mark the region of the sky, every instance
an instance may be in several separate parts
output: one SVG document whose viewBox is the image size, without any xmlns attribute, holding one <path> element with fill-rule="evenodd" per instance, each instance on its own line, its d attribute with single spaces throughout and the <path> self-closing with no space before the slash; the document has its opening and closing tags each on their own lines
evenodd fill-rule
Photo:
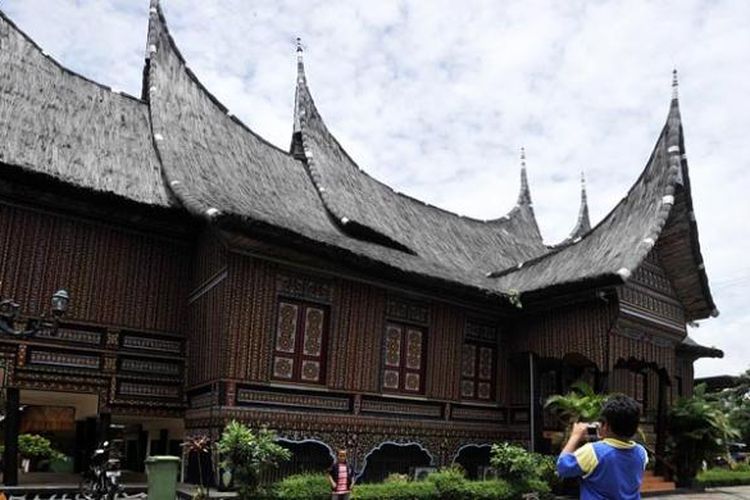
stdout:
<svg viewBox="0 0 750 500">
<path fill-rule="evenodd" d="M 750 2 L 744 0 L 582 1 L 305 0 L 161 0 L 170 30 L 193 72 L 231 112 L 272 143 L 286 149 L 290 142 L 296 66 L 295 38 L 302 37 L 308 85 L 329 128 L 363 169 L 400 191 L 451 211 L 485 220 L 506 214 L 515 203 L 519 182 L 519 148 L 525 146 L 534 208 L 546 242 L 560 242 L 574 226 L 578 209 L 580 171 L 585 171 L 592 222 L 597 223 L 626 193 L 646 163 L 668 112 L 672 68 L 679 69 L 680 99 L 696 216 L 706 268 L 720 315 L 688 329 L 698 342 L 724 349 L 725 359 L 698 360 L 695 375 L 735 374 L 750 368 L 750 230 L 750 70 Z M 47 52 L 68 68 L 116 89 L 140 96 L 148 10 L 148 0 L 0 0 L 0 8 Z"/>
</svg>

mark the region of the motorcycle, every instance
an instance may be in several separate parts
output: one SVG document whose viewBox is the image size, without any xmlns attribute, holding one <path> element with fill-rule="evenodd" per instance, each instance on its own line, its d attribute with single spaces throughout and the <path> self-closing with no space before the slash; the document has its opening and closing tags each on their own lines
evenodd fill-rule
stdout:
<svg viewBox="0 0 750 500">
<path fill-rule="evenodd" d="M 121 474 L 119 459 L 111 457 L 113 449 L 109 441 L 104 441 L 100 447 L 96 449 L 92 455 L 90 464 L 88 470 L 83 474 L 80 489 L 80 495 L 87 500 L 115 500 L 117 496 L 123 493 L 123 489 L 119 482 Z"/>
</svg>

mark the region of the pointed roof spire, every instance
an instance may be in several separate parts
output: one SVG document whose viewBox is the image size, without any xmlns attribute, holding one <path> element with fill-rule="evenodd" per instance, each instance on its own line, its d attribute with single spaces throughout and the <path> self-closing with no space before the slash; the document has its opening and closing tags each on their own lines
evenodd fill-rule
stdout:
<svg viewBox="0 0 750 500">
<path fill-rule="evenodd" d="M 525 149 L 523 146 L 520 153 L 521 167 L 521 186 L 517 204 L 522 205 L 531 206 L 532 204 L 529 187 L 527 175 L 526 162 L 526 156 Z"/>
<path fill-rule="evenodd" d="M 305 75 L 304 70 L 304 59 L 303 61 L 304 49 L 301 37 L 296 37 L 296 46 L 298 79 L 304 79 Z"/>
<path fill-rule="evenodd" d="M 304 114 L 302 103 L 303 95 L 305 90 L 306 82 L 303 57 L 304 49 L 301 38 L 297 36 L 296 41 L 297 69 L 297 76 L 294 103 L 294 109 L 293 132 L 292 143 L 290 148 L 290 152 L 299 159 L 304 159 L 304 152 L 300 136 L 301 130 L 301 120 Z"/>
<path fill-rule="evenodd" d="M 570 237 L 574 239 L 581 236 L 590 230 L 591 228 L 587 199 L 587 195 L 585 173 L 581 170 L 581 198 L 578 217 L 576 225 L 573 230 Z"/>
<path fill-rule="evenodd" d="M 679 106 L 678 89 L 677 69 L 675 68 L 672 73 L 672 99 L 670 105 L 669 113 L 667 121 L 668 131 L 666 145 L 670 154 L 681 154 L 681 140 L 680 140 L 682 124 Z"/>
</svg>

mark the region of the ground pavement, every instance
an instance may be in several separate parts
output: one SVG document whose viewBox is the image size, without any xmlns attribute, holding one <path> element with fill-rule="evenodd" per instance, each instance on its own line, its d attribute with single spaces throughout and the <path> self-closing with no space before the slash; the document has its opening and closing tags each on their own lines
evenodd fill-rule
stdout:
<svg viewBox="0 0 750 500">
<path fill-rule="evenodd" d="M 669 495 L 654 497 L 660 500 L 710 500 L 733 499 L 746 499 L 750 500 L 750 486 L 738 486 L 734 487 L 711 488 L 702 493 L 693 493 Z"/>
</svg>

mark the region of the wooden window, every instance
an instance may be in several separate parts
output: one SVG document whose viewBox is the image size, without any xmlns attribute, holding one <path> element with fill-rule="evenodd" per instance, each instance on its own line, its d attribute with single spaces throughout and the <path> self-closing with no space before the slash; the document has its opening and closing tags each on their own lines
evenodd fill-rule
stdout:
<svg viewBox="0 0 750 500">
<path fill-rule="evenodd" d="M 325 384 L 326 353 L 328 322 L 328 309 L 324 306 L 284 298 L 279 300 L 277 323 L 272 370 L 272 378 L 276 380 L 314 384 Z"/>
<path fill-rule="evenodd" d="M 384 363 L 382 385 L 383 391 L 419 394 L 424 393 L 424 375 L 426 344 L 426 329 L 410 325 L 390 322 L 386 326 L 386 330 L 384 342 Z"/>
<path fill-rule="evenodd" d="M 647 377 L 644 373 L 636 372 L 631 372 L 632 385 L 631 394 L 634 399 L 640 404 L 644 413 L 647 408 L 647 394 L 648 388 L 647 381 Z"/>
<path fill-rule="evenodd" d="M 495 346 L 490 344 L 472 341 L 465 341 L 462 349 L 461 380 L 460 393 L 462 399 L 471 399 L 485 401 L 493 401 L 495 397 L 495 361 L 497 352 Z"/>
</svg>

